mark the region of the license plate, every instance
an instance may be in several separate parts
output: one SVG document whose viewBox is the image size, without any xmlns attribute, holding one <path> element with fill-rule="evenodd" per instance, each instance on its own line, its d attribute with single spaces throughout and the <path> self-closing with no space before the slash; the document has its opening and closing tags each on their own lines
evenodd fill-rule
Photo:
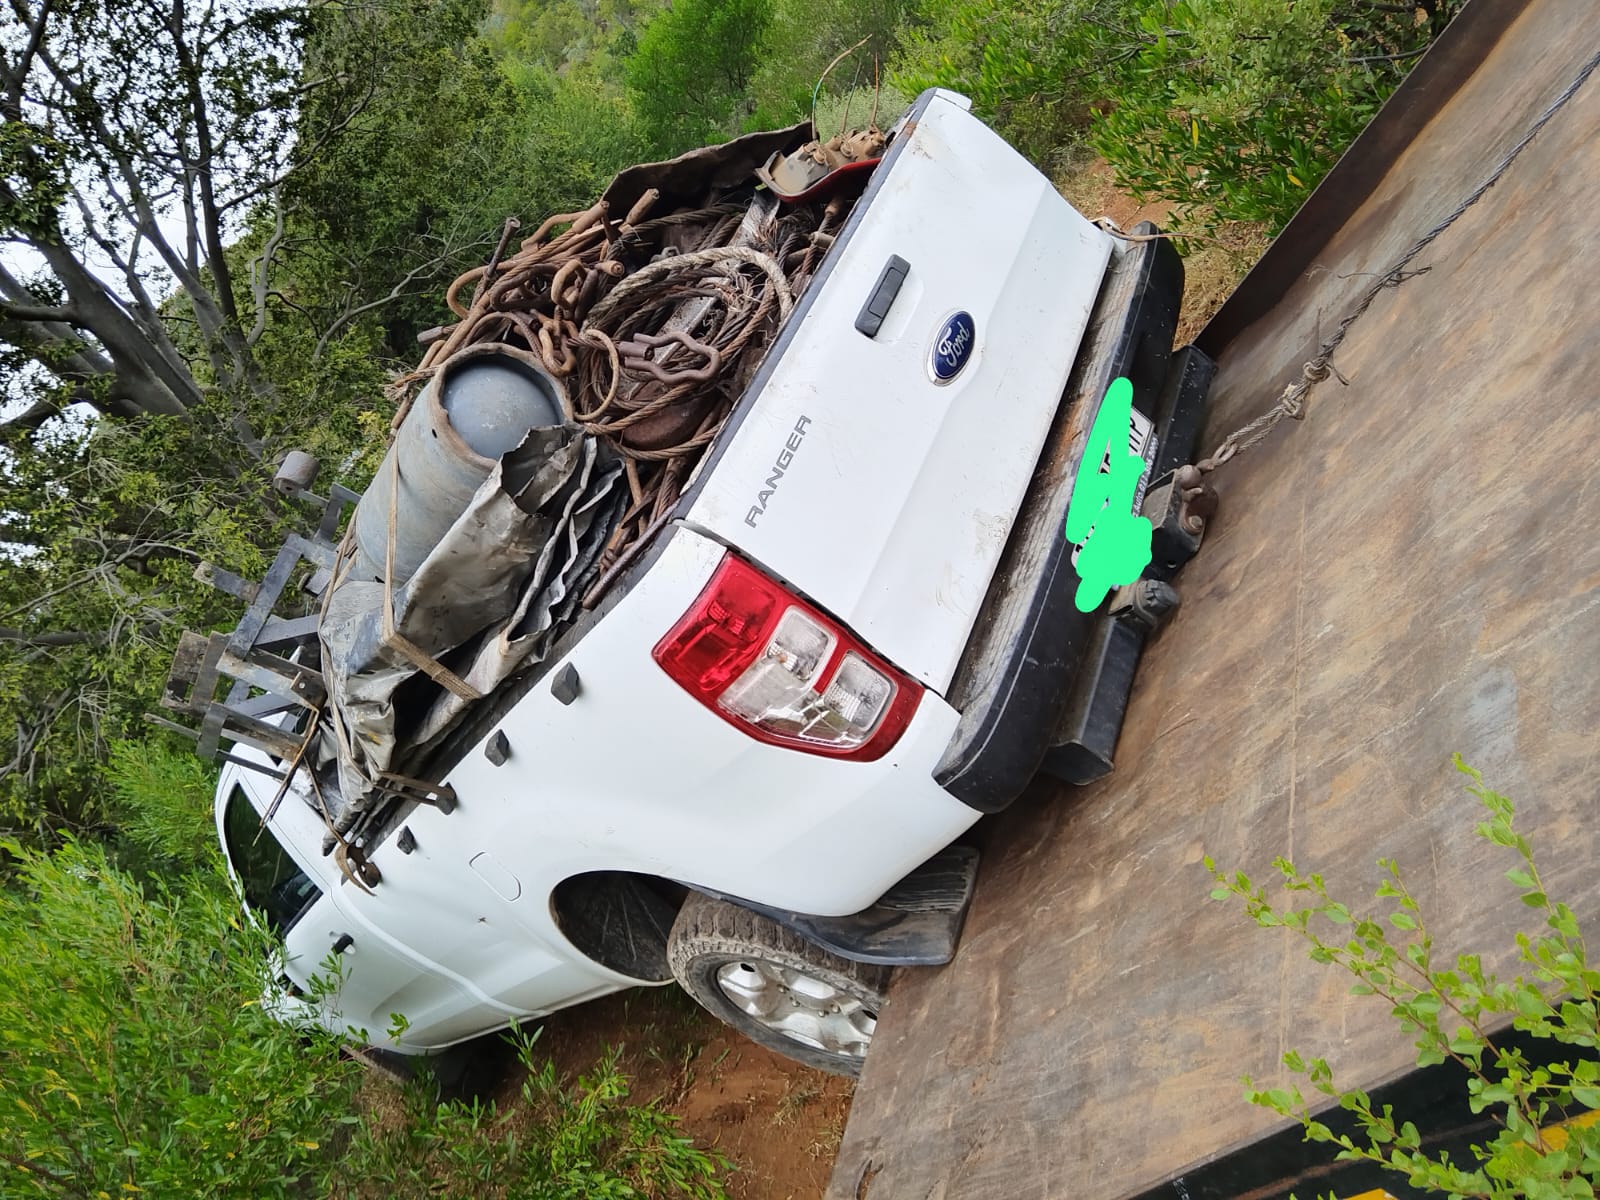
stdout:
<svg viewBox="0 0 1600 1200">
<path fill-rule="evenodd" d="M 1140 512 L 1150 479 L 1150 471 L 1156 449 L 1153 421 L 1134 407 L 1130 412 L 1131 417 L 1129 443 L 1129 452 L 1143 459 L 1145 465 L 1135 490 L 1131 511 L 1136 514 Z M 1109 473 L 1111 468 L 1109 447 L 1098 469 L 1102 473 Z M 1076 567 L 1082 543 L 1074 544 L 1070 559 L 1072 565 Z"/>
</svg>

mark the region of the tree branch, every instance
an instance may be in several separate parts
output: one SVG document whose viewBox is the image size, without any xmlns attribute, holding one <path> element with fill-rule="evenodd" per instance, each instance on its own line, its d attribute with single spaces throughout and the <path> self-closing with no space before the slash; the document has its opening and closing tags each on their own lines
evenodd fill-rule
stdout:
<svg viewBox="0 0 1600 1200">
<path fill-rule="evenodd" d="M 0 336 L 31 356 L 66 386 L 66 394 L 43 397 L 22 413 L 4 422 L 0 429 L 36 430 L 71 403 L 86 402 L 105 414 L 133 416 L 144 410 L 147 401 L 170 402 L 143 393 L 156 381 L 145 383 L 120 369 L 116 363 L 91 345 L 75 327 L 59 320 L 30 320 L 10 315 L 8 308 L 24 313 L 30 308 L 41 310 L 47 307 L 23 284 L 0 265 Z M 74 317 L 86 326 L 93 324 L 73 309 Z"/>
<path fill-rule="evenodd" d="M 22 308 L 31 307 L 42 310 L 51 307 L 44 305 L 33 291 L 12 275 L 4 266 L 0 264 L 0 297 Z M 32 318 L 17 316 L 14 320 L 36 322 L 48 336 L 57 342 L 82 341 L 70 323 L 52 318 Z M 113 370 L 112 361 L 85 348 L 81 355 L 83 368 L 92 372 L 109 373 Z M 63 311 L 71 311 L 73 319 L 81 319 L 81 314 L 74 308 L 64 308 Z"/>
<path fill-rule="evenodd" d="M 35 245 L 78 309 L 81 326 L 91 331 L 109 356 L 121 385 L 130 392 L 138 391 L 142 410 L 185 417 L 201 397 L 191 375 L 166 360 L 152 344 L 145 330 L 130 316 L 120 301 L 62 243 L 41 241 Z"/>
<path fill-rule="evenodd" d="M 47 23 L 55 0 L 43 0 L 38 13 L 28 25 L 28 39 L 15 65 L 8 73 L 6 93 L 4 104 L 4 114 L 7 120 L 18 121 L 21 117 L 21 108 L 28 76 L 31 70 L 33 61 L 44 39 Z M 14 8 L 18 16 L 22 16 L 22 10 Z"/>
<path fill-rule="evenodd" d="M 64 407 L 62 402 L 54 399 L 45 398 L 37 400 L 26 410 L 5 420 L 0 426 L 0 433 L 15 430 L 31 433 L 37 430 L 53 417 L 60 415 Z"/>
<path fill-rule="evenodd" d="M 69 631 L 34 633 L 19 628 L 0 626 L 0 642 L 11 642 L 34 646 L 48 646 L 55 647 L 84 644 L 103 645 L 109 641 L 109 634 L 102 631 Z"/>
<path fill-rule="evenodd" d="M 27 30 L 27 42 L 16 60 L 16 65 L 6 72 L 5 105 L 3 109 L 6 120 L 22 120 L 22 95 L 27 87 L 27 76 L 34 67 L 34 57 L 45 40 L 45 25 L 50 19 L 50 11 L 54 6 L 54 0 L 45 0 L 32 20 L 27 19 L 27 10 L 13 3 L 11 10 Z"/>
<path fill-rule="evenodd" d="M 76 323 L 80 318 L 78 311 L 69 305 L 65 306 L 55 306 L 25 303 L 0 298 L 0 315 L 14 320 L 28 322 L 51 322 L 67 324 Z"/>
<path fill-rule="evenodd" d="M 375 77 L 366 82 L 364 95 L 344 112 L 337 121 L 331 123 L 309 141 L 303 137 L 296 143 L 293 164 L 285 171 L 253 188 L 243 190 L 220 205 L 220 211 L 224 212 L 251 201 L 280 187 L 301 164 L 315 159 L 322 149 L 333 142 L 356 121 L 376 95 L 378 86 Z"/>
<path fill-rule="evenodd" d="M 126 199 L 117 192 L 108 177 L 101 181 L 126 220 L 144 235 L 174 275 L 193 305 L 202 329 L 209 340 L 220 340 L 227 319 L 216 306 L 215 298 L 200 279 L 198 265 L 193 266 L 173 248 L 161 232 L 153 203 L 146 192 L 137 167 L 105 121 L 101 108 L 92 92 L 70 74 L 45 45 L 40 45 L 39 56 L 57 83 L 83 114 L 83 118 L 109 156 L 110 162 L 102 164 L 104 174 L 109 175 L 113 167 L 129 190 Z M 70 289 L 70 282 L 57 267 L 55 272 Z M 50 257 L 46 245 L 37 245 L 41 252 Z M 192 236 L 194 226 L 191 218 L 188 228 Z"/>
<path fill-rule="evenodd" d="M 16 721 L 17 739 L 17 752 L 10 762 L 0 767 L 0 782 L 27 766 L 26 775 L 31 784 L 37 760 L 37 747 L 66 706 L 71 694 L 70 689 L 62 689 L 44 703 L 44 714 L 29 728 L 19 717 Z M 87 1195 L 82 1193 L 69 1190 L 63 1185 L 63 1195 Z"/>
<path fill-rule="evenodd" d="M 255 309 L 254 323 L 246 336 L 246 344 L 254 347 L 264 334 L 267 322 L 267 301 L 272 260 L 283 241 L 285 234 L 285 214 L 281 196 L 274 195 L 275 228 L 267 241 L 260 256 L 252 261 L 250 268 L 253 300 Z"/>
<path fill-rule="evenodd" d="M 73 187 L 72 193 L 77 203 L 88 236 L 98 244 L 111 261 L 122 269 L 133 303 L 131 316 L 149 340 L 174 377 L 186 377 L 189 373 L 189 367 L 170 335 L 158 309 L 137 271 L 136 260 L 145 235 L 134 226 L 130 247 L 126 255 L 100 231 L 89 204 L 77 187 Z"/>
<path fill-rule="evenodd" d="M 1408 51 L 1391 54 L 1363 56 L 1343 59 L 1344 63 L 1353 64 L 1386 61 L 1392 62 L 1404 60 L 1422 55 L 1429 49 L 1431 45 L 1425 45 Z"/>
<path fill-rule="evenodd" d="M 408 295 L 405 289 L 417 278 L 436 268 L 448 259 L 450 255 L 442 254 L 412 269 L 391 290 L 387 295 L 347 310 L 338 316 L 321 335 L 312 354 L 312 362 L 319 360 L 333 335 L 363 314 L 387 305 Z"/>
<path fill-rule="evenodd" d="M 85 233 L 122 272 L 135 305 L 142 311 L 154 314 L 157 309 L 136 270 L 136 261 L 143 236 L 136 226 L 132 231 L 132 241 L 128 253 L 124 254 L 101 230 L 89 203 L 77 185 L 70 189 L 84 227 Z"/>
</svg>

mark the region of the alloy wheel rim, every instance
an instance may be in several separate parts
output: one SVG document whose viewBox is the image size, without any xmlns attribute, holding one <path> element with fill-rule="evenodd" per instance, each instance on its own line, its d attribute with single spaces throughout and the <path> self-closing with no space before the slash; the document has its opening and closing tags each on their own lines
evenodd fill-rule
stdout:
<svg viewBox="0 0 1600 1200">
<path fill-rule="evenodd" d="M 865 1055 L 876 1027 L 877 1013 L 859 997 L 828 982 L 781 964 L 746 958 L 723 964 L 716 972 L 716 982 L 726 998 L 739 1010 L 762 1026 L 800 1044 L 844 1057 L 860 1059 Z"/>
</svg>

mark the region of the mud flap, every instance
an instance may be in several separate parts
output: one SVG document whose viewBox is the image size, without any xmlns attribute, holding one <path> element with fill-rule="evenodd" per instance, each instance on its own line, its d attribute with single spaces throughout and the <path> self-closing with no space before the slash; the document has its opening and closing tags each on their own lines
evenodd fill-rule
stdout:
<svg viewBox="0 0 1600 1200">
<path fill-rule="evenodd" d="M 951 961 L 972 898 L 979 862 L 977 848 L 958 845 L 946 848 L 905 877 L 869 907 L 848 916 L 828 917 L 778 910 L 730 896 L 718 896 L 762 914 L 839 957 L 858 962 L 884 966 L 935 966 Z"/>
</svg>

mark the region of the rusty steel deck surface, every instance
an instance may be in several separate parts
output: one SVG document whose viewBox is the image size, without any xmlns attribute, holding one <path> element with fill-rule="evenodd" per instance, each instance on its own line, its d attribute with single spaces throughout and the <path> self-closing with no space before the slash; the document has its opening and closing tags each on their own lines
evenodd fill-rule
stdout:
<svg viewBox="0 0 1600 1200">
<path fill-rule="evenodd" d="M 1200 555 L 1181 575 L 1182 611 L 1146 652 L 1110 779 L 1076 791 L 1041 782 L 988 828 L 986 859 L 958 958 L 948 968 L 900 973 L 866 1064 L 828 1195 L 835 1200 L 1121 1198 L 1135 1195 L 1282 1125 L 1241 1098 L 1240 1075 L 1275 1080 L 1284 1049 L 1328 1056 L 1340 1082 L 1368 1086 L 1404 1072 L 1413 1052 L 1380 1003 L 1347 995 L 1347 984 L 1279 931 L 1256 930 L 1236 907 L 1211 901 L 1202 855 L 1262 876 L 1284 853 L 1352 900 L 1371 896 L 1379 856 L 1397 858 L 1444 951 L 1481 950 L 1497 968 L 1512 968 L 1512 931 L 1531 922 L 1502 872 L 1515 864 L 1472 834 L 1477 811 L 1449 760 L 1458 750 L 1516 802 L 1551 889 L 1592 923 L 1599 919 L 1600 541 L 1600 72 L 1551 121 L 1493 189 L 1414 262 L 1423 272 L 1381 295 L 1332 360 L 1342 375 L 1315 388 L 1307 415 L 1217 474 L 1223 505 Z M 1205 447 L 1271 402 L 1374 278 L 1472 191 L 1600 47 L 1600 7 L 1591 0 L 1478 1 L 1501 26 L 1431 108 L 1417 132 L 1262 314 L 1226 337 Z"/>
</svg>

